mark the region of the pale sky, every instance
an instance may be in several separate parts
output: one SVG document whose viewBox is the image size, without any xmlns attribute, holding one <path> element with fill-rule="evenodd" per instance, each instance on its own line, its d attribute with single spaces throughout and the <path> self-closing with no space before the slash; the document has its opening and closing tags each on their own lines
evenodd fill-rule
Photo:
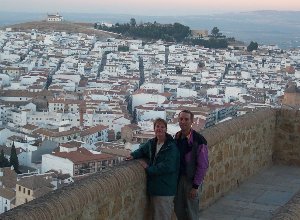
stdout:
<svg viewBox="0 0 300 220">
<path fill-rule="evenodd" d="M 287 0 L 283 1 L 275 0 L 218 0 L 212 1 L 208 0 L 202 1 L 204 0 L 0 0 L 0 11 L 29 12 L 35 12 L 52 13 L 57 12 L 64 13 L 62 12 L 102 13 L 100 14 L 109 13 L 129 14 L 138 15 L 194 15 L 215 12 L 237 12 L 259 10 L 287 10 L 300 11 L 300 0 Z"/>
</svg>

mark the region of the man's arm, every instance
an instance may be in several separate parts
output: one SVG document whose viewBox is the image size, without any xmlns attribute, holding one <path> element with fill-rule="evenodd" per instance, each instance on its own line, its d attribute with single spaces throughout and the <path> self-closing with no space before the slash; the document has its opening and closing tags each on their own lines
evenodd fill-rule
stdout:
<svg viewBox="0 0 300 220">
<path fill-rule="evenodd" d="M 208 153 L 208 148 L 206 144 L 200 144 L 197 150 L 196 166 L 196 170 L 193 182 L 193 188 L 198 189 L 199 185 L 203 182 L 206 172 L 209 166 Z"/>
</svg>

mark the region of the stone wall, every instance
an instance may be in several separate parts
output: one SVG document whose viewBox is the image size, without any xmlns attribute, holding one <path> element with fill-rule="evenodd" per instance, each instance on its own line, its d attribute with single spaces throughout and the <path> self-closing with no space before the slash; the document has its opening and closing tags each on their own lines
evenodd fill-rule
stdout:
<svg viewBox="0 0 300 220">
<path fill-rule="evenodd" d="M 292 161 L 292 164 L 297 164 L 297 158 L 292 154 L 299 153 L 299 125 L 300 115 L 299 111 L 278 110 L 277 112 L 272 110 L 265 110 L 245 115 L 204 130 L 203 135 L 207 139 L 209 147 L 209 152 L 210 166 L 204 183 L 201 206 L 206 207 L 214 202 L 230 190 L 237 187 L 250 176 L 271 165 L 272 165 L 272 155 L 276 162 Z M 98 173 L 69 186 L 46 195 L 46 196 L 29 202 L 1 215 L 0 219 L 31 219 L 35 220 L 46 219 L 90 219 L 147 219 L 149 216 L 148 204 L 148 199 L 146 195 L 146 176 L 142 167 L 135 161 L 131 161 L 104 173 Z M 289 148 L 285 149 L 287 144 L 289 144 Z M 286 160 L 285 157 L 292 158 Z"/>
<path fill-rule="evenodd" d="M 276 112 L 276 131 L 274 147 L 274 157 L 273 159 L 275 163 L 287 165 L 296 165 L 300 166 L 300 111 L 293 110 L 289 110 L 281 110 Z"/>
<path fill-rule="evenodd" d="M 74 184 L 52 192 L 43 197 L 39 198 L 15 208 L 7 212 L 0 215 L 0 219 L 5 220 L 39 220 L 43 219 L 64 220 L 92 220 L 96 219 L 101 220 L 107 219 L 111 220 L 118 219 L 145 219 L 149 215 L 148 210 L 148 200 L 146 196 L 146 177 L 143 168 L 139 165 L 137 161 L 131 161 L 122 166 L 115 167 L 108 171 L 93 175 Z"/>
<path fill-rule="evenodd" d="M 209 154 L 210 166 L 205 179 L 202 198 L 202 208 L 206 207 L 217 200 L 227 192 L 232 189 L 237 187 L 248 177 L 271 165 L 272 163 L 272 149 L 274 140 L 275 120 L 275 111 L 268 110 L 248 114 L 232 120 L 219 124 L 203 131 L 203 135 L 207 139 L 209 147 Z"/>
</svg>

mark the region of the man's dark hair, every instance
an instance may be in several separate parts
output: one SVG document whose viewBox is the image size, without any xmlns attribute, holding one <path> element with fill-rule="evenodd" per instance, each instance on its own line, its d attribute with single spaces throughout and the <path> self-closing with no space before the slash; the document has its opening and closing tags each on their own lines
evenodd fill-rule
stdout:
<svg viewBox="0 0 300 220">
<path fill-rule="evenodd" d="M 185 113 L 190 114 L 190 117 L 193 122 L 194 116 L 194 114 L 189 110 L 185 110 L 187 109 L 183 110 L 178 114 L 179 117 L 181 113 Z"/>
<path fill-rule="evenodd" d="M 167 123 L 164 119 L 160 118 L 157 118 L 154 122 L 153 124 L 155 129 L 156 124 L 160 122 L 164 124 L 167 130 Z"/>
</svg>

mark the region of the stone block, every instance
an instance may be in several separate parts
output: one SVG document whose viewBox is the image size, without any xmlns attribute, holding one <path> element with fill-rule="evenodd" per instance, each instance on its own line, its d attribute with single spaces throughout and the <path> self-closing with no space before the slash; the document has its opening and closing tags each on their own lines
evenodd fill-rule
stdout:
<svg viewBox="0 0 300 220">
<path fill-rule="evenodd" d="M 292 122 L 283 122 L 279 127 L 280 129 L 288 133 L 293 133 L 294 131 L 294 123 Z"/>
</svg>

